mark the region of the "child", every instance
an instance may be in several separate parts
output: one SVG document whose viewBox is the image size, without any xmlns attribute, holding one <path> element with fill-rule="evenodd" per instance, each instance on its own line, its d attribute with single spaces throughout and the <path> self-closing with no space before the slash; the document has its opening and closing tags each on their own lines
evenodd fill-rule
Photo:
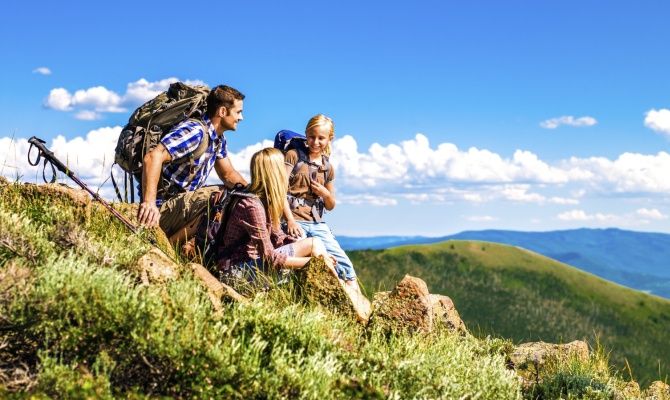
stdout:
<svg viewBox="0 0 670 400">
<path fill-rule="evenodd" d="M 327 224 L 322 220 L 324 208 L 329 211 L 335 208 L 336 202 L 334 183 L 335 171 L 328 161 L 331 149 L 331 142 L 334 137 L 334 125 L 332 119 L 320 113 L 310 119 L 305 130 L 308 152 L 301 156 L 297 150 L 290 150 L 285 154 L 286 170 L 289 175 L 288 201 L 284 209 L 284 214 L 287 224 L 287 233 L 294 237 L 312 237 L 321 239 L 328 253 L 334 256 L 337 261 L 336 270 L 340 279 L 345 281 L 347 289 L 359 295 L 360 291 L 352 263 L 335 238 Z M 293 169 L 298 161 L 302 161 L 297 170 Z"/>
</svg>

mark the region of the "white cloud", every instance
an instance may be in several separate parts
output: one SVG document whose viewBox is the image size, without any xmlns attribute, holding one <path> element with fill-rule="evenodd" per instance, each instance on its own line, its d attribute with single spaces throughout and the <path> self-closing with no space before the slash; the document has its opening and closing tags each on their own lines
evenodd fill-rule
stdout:
<svg viewBox="0 0 670 400">
<path fill-rule="evenodd" d="M 368 194 L 363 194 L 361 195 L 342 195 L 338 196 L 339 202 L 346 204 L 353 204 L 357 205 L 364 204 L 375 206 L 394 206 L 398 204 L 397 200 L 386 196 L 380 196 Z"/>
<path fill-rule="evenodd" d="M 109 176 L 111 165 L 114 160 L 114 148 L 122 127 L 117 126 L 113 127 L 104 127 L 90 131 L 85 137 L 76 137 L 69 140 L 60 134 L 46 145 L 63 163 L 74 171 L 77 175 L 94 188 L 103 183 Z M 18 176 L 27 181 L 41 180 L 42 166 L 31 167 L 27 161 L 28 150 L 30 145 L 27 140 L 22 138 L 16 139 L 4 137 L 0 139 L 0 161 L 3 165 L 0 169 L 0 174 L 12 179 Z"/>
<path fill-rule="evenodd" d="M 465 217 L 468 221 L 475 222 L 491 222 L 496 221 L 499 219 L 498 218 L 486 215 L 481 215 L 483 216 L 469 216 Z"/>
<path fill-rule="evenodd" d="M 552 118 L 541 122 L 540 125 L 542 128 L 549 129 L 555 129 L 562 125 L 566 125 L 576 127 L 585 127 L 592 126 L 597 124 L 597 120 L 594 118 L 589 116 L 585 116 L 577 118 L 573 116 L 562 116 L 560 117 Z"/>
<path fill-rule="evenodd" d="M 93 120 L 97 120 L 101 118 L 101 114 L 95 111 L 87 110 L 83 110 L 81 111 L 80 111 L 75 114 L 75 118 L 79 120 L 85 120 L 89 121 Z"/>
<path fill-rule="evenodd" d="M 401 201 L 417 204 L 462 204 L 471 205 L 496 202 L 561 207 L 578 205 L 585 199 L 622 198 L 670 201 L 670 154 L 663 152 L 653 155 L 625 153 L 613 160 L 601 157 L 573 158 L 549 164 L 530 152 L 518 149 L 510 159 L 485 149 L 460 150 L 452 143 L 441 143 L 431 147 L 426 136 L 418 134 L 413 139 L 386 145 L 374 144 L 366 151 L 359 150 L 355 139 L 348 135 L 334 141 L 332 161 L 337 171 L 338 200 L 344 203 L 384 206 L 397 205 Z M 49 146 L 80 174 L 89 178 L 93 184 L 98 185 L 107 178 L 120 127 L 108 127 L 91 131 L 84 137 L 69 139 L 59 136 Z M 0 142 L 0 156 L 1 174 L 13 178 L 17 176 L 36 177 L 36 168 L 28 166 L 25 160 L 27 145 L 25 139 L 2 138 Z M 250 157 L 258 150 L 272 145 L 271 140 L 265 140 L 229 154 L 233 164 L 248 180 Z M 609 221 L 614 217 L 607 214 L 588 214 L 582 210 L 572 210 L 558 214 L 560 220 Z M 660 213 L 651 202 L 648 210 L 630 214 L 630 218 L 658 221 Z M 96 118 L 100 113 L 80 109 L 76 114 L 81 118 Z M 220 182 L 213 172 L 207 182 L 213 184 Z"/>
<path fill-rule="evenodd" d="M 652 220 L 663 220 L 668 218 L 668 216 L 662 213 L 657 209 L 653 209 L 641 208 L 637 210 L 636 209 L 636 214 L 640 217 Z"/>
<path fill-rule="evenodd" d="M 62 88 L 56 88 L 51 90 L 45 102 L 45 107 L 60 111 L 68 111 L 72 109 L 72 96 L 66 89 Z"/>
<path fill-rule="evenodd" d="M 646 113 L 644 123 L 645 126 L 655 131 L 663 134 L 670 137 L 670 109 L 652 109 Z"/>
<path fill-rule="evenodd" d="M 71 94 L 66 88 L 56 88 L 51 90 L 45 102 L 45 107 L 60 111 L 79 111 L 75 118 L 86 117 L 91 119 L 96 112 L 96 119 L 100 118 L 98 113 L 107 112 L 127 112 L 131 109 L 140 105 L 168 89 L 170 84 L 180 80 L 172 76 L 171 78 L 150 82 L 143 78 L 128 84 L 125 93 L 121 95 L 102 86 L 97 86 L 86 89 L 80 89 Z M 193 85 L 204 85 L 204 82 L 197 80 L 186 80 L 185 83 Z"/>
<path fill-rule="evenodd" d="M 620 218 L 615 215 L 611 214 L 596 213 L 594 214 L 587 214 L 585 211 L 576 209 L 577 210 L 573 210 L 561 213 L 556 217 L 559 219 L 565 221 L 587 221 L 610 222 L 615 221 Z"/>
<path fill-rule="evenodd" d="M 52 74 L 52 71 L 47 67 L 37 67 L 39 68 L 35 68 L 32 72 L 38 74 L 47 76 Z"/>
</svg>

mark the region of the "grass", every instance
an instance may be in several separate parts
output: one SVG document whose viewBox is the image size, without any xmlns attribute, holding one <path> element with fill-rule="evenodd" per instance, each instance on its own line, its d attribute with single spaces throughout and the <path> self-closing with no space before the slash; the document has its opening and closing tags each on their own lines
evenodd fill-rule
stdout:
<svg viewBox="0 0 670 400">
<path fill-rule="evenodd" d="M 0 397 L 32 398 L 202 397 L 250 399 L 257 398 L 446 398 L 521 399 L 521 390 L 514 373 L 505 367 L 505 355 L 496 350 L 500 342 L 452 336 L 444 332 L 418 336 L 394 335 L 365 329 L 353 320 L 302 302 L 291 287 L 258 293 L 249 304 L 226 304 L 223 314 L 215 312 L 202 286 L 185 272 L 181 278 L 161 285 L 142 284 L 134 262 L 150 248 L 142 235 L 131 235 L 102 208 L 54 190 L 41 190 L 36 187 L 0 182 L 0 387 Z"/>
<path fill-rule="evenodd" d="M 366 286 L 383 289 L 390 287 L 406 273 L 421 277 L 427 282 L 431 292 L 446 294 L 451 297 L 467 326 L 481 338 L 489 335 L 510 338 L 516 343 L 540 340 L 557 343 L 585 338 L 593 347 L 598 340 L 608 351 L 618 371 L 627 371 L 628 362 L 635 378 L 645 384 L 658 379 L 665 380 L 670 372 L 670 342 L 666 339 L 670 328 L 670 301 L 626 288 L 523 249 L 491 243 L 466 241 L 449 241 L 444 243 L 422 246 L 404 246 L 382 251 L 360 251 L 349 254 Z"/>
</svg>

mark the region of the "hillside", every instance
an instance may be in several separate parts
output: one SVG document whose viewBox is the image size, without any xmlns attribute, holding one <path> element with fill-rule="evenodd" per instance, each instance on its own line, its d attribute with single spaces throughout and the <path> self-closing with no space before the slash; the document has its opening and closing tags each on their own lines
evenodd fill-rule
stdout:
<svg viewBox="0 0 670 400">
<path fill-rule="evenodd" d="M 84 194 L 55 185 L 44 186 L 9 184 L 0 179 L 0 398 L 117 398 L 344 399 L 409 399 L 413 398 L 462 399 L 655 398 L 653 393 L 670 393 L 670 388 L 659 382 L 642 393 L 639 387 L 608 367 L 607 355 L 582 343 L 580 353 L 567 353 L 539 364 L 525 362 L 523 354 L 508 339 L 477 337 L 436 322 L 430 330 L 415 331 L 395 330 L 385 315 L 403 322 L 406 315 L 427 316 L 426 322 L 443 317 L 426 308 L 426 314 L 409 306 L 416 299 L 408 296 L 405 308 L 394 308 L 402 292 L 381 293 L 369 323 L 359 322 L 337 304 L 308 301 L 308 281 L 294 280 L 280 287 L 270 282 L 255 288 L 242 287 L 247 298 L 209 291 L 190 264 L 182 262 L 159 233 L 146 230 L 134 235 Z M 438 247 L 356 255 L 389 263 L 360 268 L 364 274 L 400 265 L 397 260 L 418 260 L 422 266 L 431 266 L 429 259 L 435 260 L 436 276 L 444 278 L 444 257 L 456 257 L 466 271 L 473 262 L 445 253 Z M 463 314 L 472 317 L 473 308 L 462 299 L 456 301 Z M 454 306 L 447 297 L 435 295 L 441 304 Z M 650 316 L 656 316 L 657 303 L 649 302 Z M 132 207 L 117 205 L 122 212 L 132 216 Z M 509 320 L 524 310 L 507 311 Z M 146 258 L 152 254 L 163 254 L 164 259 Z M 417 278 L 405 277 L 403 282 L 418 282 Z M 319 260 L 312 260 L 310 268 L 318 266 Z M 163 252 L 149 243 L 152 238 Z M 389 275 L 384 280 L 392 287 Z"/>
<path fill-rule="evenodd" d="M 435 238 L 423 237 L 384 236 L 380 237 L 339 237 L 343 247 L 348 250 L 381 249 L 403 245 L 435 243 L 453 239 L 464 240 L 478 240 L 505 244 L 522 247 L 576 267 L 604 278 L 632 288 L 649 292 L 670 299 L 670 235 L 661 233 L 639 232 L 616 229 L 575 229 L 571 230 L 540 232 L 527 232 L 500 230 L 466 231 L 453 235 Z"/>
<path fill-rule="evenodd" d="M 609 351 L 617 367 L 623 370 L 627 358 L 634 376 L 645 382 L 670 374 L 670 301 L 623 287 L 535 253 L 516 247 L 484 242 L 454 240 L 437 244 L 398 247 L 385 250 L 356 251 L 350 253 L 360 277 L 369 289 L 387 288 L 401 276 L 408 273 L 425 279 L 431 291 L 446 293 L 453 299 L 465 323 L 481 336 L 494 335 L 510 338 L 517 342 L 532 340 L 563 342 L 584 338 L 593 345 L 598 341 Z"/>
</svg>

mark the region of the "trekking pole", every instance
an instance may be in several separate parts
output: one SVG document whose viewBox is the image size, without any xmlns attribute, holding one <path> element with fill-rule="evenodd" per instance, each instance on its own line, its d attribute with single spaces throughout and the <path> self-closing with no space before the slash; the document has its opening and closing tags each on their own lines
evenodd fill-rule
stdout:
<svg viewBox="0 0 670 400">
<path fill-rule="evenodd" d="M 122 215 L 96 193 L 94 192 L 84 183 L 68 168 L 59 160 L 55 156 L 45 145 L 45 141 L 34 136 L 27 140 L 31 145 L 28 151 L 28 161 L 30 165 L 34 166 L 38 165 L 43 156 L 44 162 L 42 174 L 45 182 L 47 182 L 45 172 L 47 164 L 51 165 L 52 173 L 52 177 L 49 183 L 54 183 L 56 180 L 56 169 L 62 172 L 90 194 L 93 198 L 99 202 L 125 225 L 133 233 L 138 233 L 138 228 Z M 34 146 L 39 150 L 35 161 L 31 160 L 31 153 Z"/>
</svg>

